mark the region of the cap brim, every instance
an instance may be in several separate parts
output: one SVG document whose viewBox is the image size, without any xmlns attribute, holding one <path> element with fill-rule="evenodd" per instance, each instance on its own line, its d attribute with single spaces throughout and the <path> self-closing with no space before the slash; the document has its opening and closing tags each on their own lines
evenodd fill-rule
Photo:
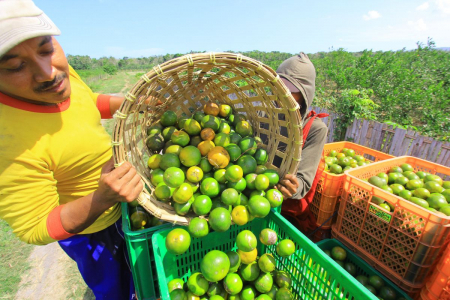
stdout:
<svg viewBox="0 0 450 300">
<path fill-rule="evenodd" d="M 297 93 L 301 91 L 287 79 L 283 77 L 281 77 L 281 79 L 286 86 L 292 94 L 293 93 Z"/>
<path fill-rule="evenodd" d="M 43 12 L 42 15 L 30 17 L 23 17 L 1 21 L 3 26 L 7 28 L 0 36 L 0 57 L 13 48 L 24 41 L 33 38 L 43 36 L 52 36 L 61 34 L 60 30 L 56 26 Z"/>
</svg>

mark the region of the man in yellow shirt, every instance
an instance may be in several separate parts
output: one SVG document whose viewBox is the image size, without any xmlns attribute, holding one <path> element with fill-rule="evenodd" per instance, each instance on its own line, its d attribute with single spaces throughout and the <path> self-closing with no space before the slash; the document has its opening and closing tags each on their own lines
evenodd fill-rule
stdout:
<svg viewBox="0 0 450 300">
<path fill-rule="evenodd" d="M 0 0 L 0 218 L 6 220 L 18 237 L 25 242 L 38 245 L 42 245 L 57 241 L 70 257 L 75 260 L 84 279 L 98 299 L 133 299 L 134 287 L 130 271 L 126 264 L 123 239 L 120 227 L 120 202 L 130 202 L 137 198 L 144 187 L 135 169 L 127 162 L 114 170 L 110 138 L 101 125 L 100 120 L 111 116 L 121 105 L 123 98 L 94 94 L 68 64 L 64 53 L 54 36 L 60 34 L 59 28 L 30 0 Z"/>
</svg>

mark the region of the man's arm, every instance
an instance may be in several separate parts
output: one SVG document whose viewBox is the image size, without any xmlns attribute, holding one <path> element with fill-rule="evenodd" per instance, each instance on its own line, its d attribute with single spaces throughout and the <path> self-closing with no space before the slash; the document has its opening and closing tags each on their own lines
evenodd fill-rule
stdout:
<svg viewBox="0 0 450 300">
<path fill-rule="evenodd" d="M 102 169 L 102 174 L 99 180 L 99 186 L 96 191 L 86 196 L 64 205 L 60 212 L 60 217 L 62 226 L 67 233 L 78 233 L 84 230 L 94 223 L 99 216 L 110 207 L 119 202 L 130 202 L 136 199 L 139 195 L 143 188 L 140 176 L 128 161 L 115 169 L 112 158 Z"/>
<path fill-rule="evenodd" d="M 314 120 L 314 121 L 304 145 L 301 156 L 301 161 L 296 175 L 292 174 L 286 174 L 284 178 L 280 182 L 277 187 L 282 193 L 284 198 L 302 199 L 309 191 L 311 187 L 318 167 L 320 162 L 323 149 L 326 141 L 327 131 L 327 126 L 319 119 Z"/>
</svg>

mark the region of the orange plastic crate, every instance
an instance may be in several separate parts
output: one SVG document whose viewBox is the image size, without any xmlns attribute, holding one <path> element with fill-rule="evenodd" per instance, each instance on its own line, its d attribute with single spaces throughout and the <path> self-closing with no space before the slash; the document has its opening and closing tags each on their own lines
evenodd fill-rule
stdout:
<svg viewBox="0 0 450 300">
<path fill-rule="evenodd" d="M 334 174 L 327 172 L 323 172 L 317 185 L 315 194 L 312 201 L 310 208 L 311 211 L 316 218 L 318 227 L 319 226 L 323 225 L 323 228 L 331 228 L 332 220 L 329 220 L 330 218 L 337 209 L 336 205 L 339 201 L 342 190 L 344 174 Z M 354 143 L 343 141 L 345 142 L 338 142 L 326 144 L 324 148 L 321 165 L 324 165 L 324 157 L 328 155 L 333 149 L 339 152 L 343 149 L 346 148 L 355 150 L 355 154 L 364 156 L 367 159 L 373 162 L 393 158 L 394 156 L 375 150 Z"/>
<path fill-rule="evenodd" d="M 415 172 L 422 171 L 441 176 L 444 180 L 450 178 L 450 168 L 437 164 L 413 157 L 403 156 L 379 162 L 346 172 L 340 206 L 336 223 L 332 226 L 333 235 L 413 297 L 417 297 L 425 283 L 426 278 L 441 250 L 448 240 L 450 229 L 450 217 L 439 215 L 395 195 L 387 192 L 364 181 L 381 172 L 385 173 L 392 167 L 407 163 L 413 165 Z M 382 209 L 377 205 L 371 202 L 373 196 L 380 197 L 394 206 L 394 210 L 390 212 Z"/>
<path fill-rule="evenodd" d="M 422 300 L 450 300 L 450 247 L 447 246 L 441 258 L 433 269 L 432 275 L 427 280 L 425 285 L 422 289 L 420 295 Z"/>
</svg>

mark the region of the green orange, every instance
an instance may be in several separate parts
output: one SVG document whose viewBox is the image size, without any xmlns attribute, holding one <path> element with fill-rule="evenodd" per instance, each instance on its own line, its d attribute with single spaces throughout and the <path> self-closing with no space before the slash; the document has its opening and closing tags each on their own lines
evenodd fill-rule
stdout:
<svg viewBox="0 0 450 300">
<path fill-rule="evenodd" d="M 267 191 L 265 197 L 269 202 L 272 208 L 275 208 L 281 206 L 283 202 L 283 197 L 282 193 L 278 190 L 274 189 L 271 189 Z"/>
<path fill-rule="evenodd" d="M 189 136 L 186 132 L 182 131 L 175 131 L 171 136 L 171 140 L 173 143 L 174 144 L 184 147 L 188 145 L 190 141 L 190 137 Z"/>
<path fill-rule="evenodd" d="M 230 143 L 235 144 L 237 145 L 242 138 L 243 137 L 238 134 L 239 133 L 234 132 L 230 132 Z"/>
<path fill-rule="evenodd" d="M 154 154 L 149 158 L 147 162 L 147 166 L 151 169 L 155 169 L 159 168 L 160 163 L 161 161 L 162 155 L 160 154 Z"/>
<path fill-rule="evenodd" d="M 257 175 L 257 176 L 254 183 L 255 183 L 255 189 L 260 191 L 264 191 L 269 188 L 270 182 L 268 177 L 264 174 L 259 174 L 261 175 Z"/>
<path fill-rule="evenodd" d="M 153 151 L 159 151 L 163 149 L 165 145 L 164 139 L 163 138 L 161 134 L 154 134 L 146 138 L 146 144 L 149 149 Z"/>
<path fill-rule="evenodd" d="M 169 167 L 164 171 L 163 180 L 169 187 L 176 188 L 183 184 L 185 180 L 185 175 L 183 171 L 179 168 L 173 167 Z"/>
<path fill-rule="evenodd" d="M 201 168 L 196 166 L 192 166 L 187 170 L 186 175 L 187 180 L 193 183 L 197 183 L 201 181 L 203 177 L 203 173 L 204 174 Z"/>
<path fill-rule="evenodd" d="M 227 187 L 229 188 L 233 188 L 240 192 L 244 191 L 246 189 L 247 185 L 245 178 L 241 178 L 239 181 L 235 182 L 229 180 L 227 183 Z"/>
<path fill-rule="evenodd" d="M 438 193 L 433 193 L 426 199 L 429 204 L 429 206 L 435 209 L 439 210 L 443 207 L 448 205 L 448 204 L 445 197 L 442 194 Z"/>
<path fill-rule="evenodd" d="M 159 166 L 162 170 L 165 170 L 169 168 L 170 167 L 175 167 L 179 168 L 181 165 L 180 159 L 179 159 L 178 155 L 171 153 L 167 153 L 162 155 L 161 160 Z"/>
<path fill-rule="evenodd" d="M 255 188 L 255 181 L 258 175 L 254 173 L 249 173 L 251 174 L 247 174 L 244 179 L 245 179 L 247 188 L 250 190 L 254 190 Z"/>
<path fill-rule="evenodd" d="M 238 165 L 242 168 L 244 176 L 250 173 L 255 173 L 257 165 L 256 160 L 250 155 L 242 155 L 237 161 L 237 165 Z"/>
<path fill-rule="evenodd" d="M 277 234 L 274 230 L 267 228 L 265 228 L 260 232 L 259 239 L 263 245 L 273 245 L 277 242 L 278 238 L 277 239 Z"/>
<path fill-rule="evenodd" d="M 159 168 L 152 171 L 150 175 L 150 180 L 153 185 L 156 186 L 163 181 L 164 170 L 163 170 Z"/>
<path fill-rule="evenodd" d="M 188 249 L 190 245 L 191 241 L 191 237 L 187 231 L 181 228 L 177 228 L 172 230 L 167 234 L 165 244 L 168 251 L 169 252 L 175 255 L 179 255 L 185 253 Z"/>
<path fill-rule="evenodd" d="M 180 203 L 174 202 L 173 205 L 175 212 L 179 215 L 183 216 L 187 214 L 191 211 L 191 207 L 194 200 L 194 197 L 191 197 L 188 201 L 184 203 Z"/>
<path fill-rule="evenodd" d="M 269 273 L 264 273 L 263 271 L 253 283 L 257 291 L 258 291 L 261 293 L 266 293 L 270 291 L 273 285 L 273 279 L 271 274 Z"/>
<path fill-rule="evenodd" d="M 406 188 L 410 190 L 414 190 L 418 188 L 422 188 L 424 185 L 424 184 L 421 179 L 417 179 L 415 180 L 411 180 L 406 184 Z"/>
<path fill-rule="evenodd" d="M 234 206 L 239 200 L 239 192 L 232 188 L 226 188 L 221 194 L 221 200 L 224 204 L 228 205 L 232 205 Z"/>
<path fill-rule="evenodd" d="M 212 203 L 211 198 L 205 195 L 198 195 L 195 199 L 192 206 L 194 213 L 200 216 L 208 214 L 212 208 Z"/>
<path fill-rule="evenodd" d="M 217 132 L 220 126 L 220 120 L 216 117 L 211 115 L 207 115 L 203 117 L 200 123 L 201 123 L 202 128 L 210 128 L 214 130 L 214 132 Z"/>
<path fill-rule="evenodd" d="M 198 145 L 202 142 L 202 138 L 201 140 L 200 136 L 193 136 L 190 138 L 190 142 L 189 143 L 191 146 L 198 147 Z"/>
<path fill-rule="evenodd" d="M 234 273 L 231 273 L 227 274 L 223 281 L 224 287 L 227 293 L 231 295 L 235 295 L 241 292 L 241 291 L 243 287 L 243 283 L 241 278 L 238 274 Z"/>
<path fill-rule="evenodd" d="M 187 119 L 183 127 L 186 132 L 190 135 L 192 136 L 199 135 L 202 129 L 200 123 L 196 120 L 192 118 L 193 119 Z"/>
<path fill-rule="evenodd" d="M 170 299 L 173 300 L 187 300 L 187 295 L 185 291 L 181 289 L 175 289 L 170 292 Z"/>
<path fill-rule="evenodd" d="M 175 125 L 178 119 L 176 113 L 172 111 L 168 110 L 163 113 L 160 118 L 160 123 L 164 126 L 166 127 Z"/>
<path fill-rule="evenodd" d="M 245 205 L 238 205 L 234 207 L 231 213 L 232 221 L 236 224 L 241 226 L 247 224 L 249 220 L 249 213 Z"/>
<path fill-rule="evenodd" d="M 170 145 L 170 146 L 166 148 L 165 153 L 165 154 L 170 153 L 174 154 L 178 156 L 179 156 L 180 152 L 184 148 L 179 145 Z"/>
<path fill-rule="evenodd" d="M 239 232 L 236 238 L 236 244 L 238 249 L 244 252 L 249 252 L 255 249 L 257 245 L 257 239 L 255 235 L 249 230 L 244 230 L 240 232 Z"/>
<path fill-rule="evenodd" d="M 258 265 L 262 272 L 273 272 L 275 269 L 276 265 L 276 261 L 272 254 L 268 253 L 266 253 L 261 256 L 258 261 Z"/>
<path fill-rule="evenodd" d="M 210 172 L 213 168 L 211 164 L 209 162 L 207 158 L 203 157 L 200 162 L 199 166 L 202 170 L 205 174 L 206 173 Z"/>
<path fill-rule="evenodd" d="M 216 134 L 214 140 L 214 144 L 217 146 L 225 147 L 229 145 L 230 143 L 230 139 L 228 134 L 221 132 Z"/>
<path fill-rule="evenodd" d="M 414 197 L 417 197 L 422 199 L 426 199 L 430 196 L 431 192 L 424 188 L 416 188 L 412 193 Z"/>
<path fill-rule="evenodd" d="M 209 233 L 209 229 L 208 222 L 204 219 L 203 219 L 196 217 L 191 220 L 188 226 L 188 230 L 191 236 L 195 238 L 201 238 L 205 236 Z"/>
<path fill-rule="evenodd" d="M 228 257 L 224 252 L 217 250 L 212 250 L 206 254 L 200 262 L 200 266 L 201 272 L 206 279 L 211 282 L 217 282 L 225 278 L 230 268 L 230 261 Z"/>
<path fill-rule="evenodd" d="M 253 135 L 253 131 L 252 127 L 250 123 L 244 120 L 243 120 L 236 123 L 235 128 L 236 132 L 243 137 L 251 136 Z"/>
<path fill-rule="evenodd" d="M 200 151 L 197 147 L 190 145 L 182 149 L 179 155 L 180 161 L 184 166 L 189 167 L 195 166 L 199 164 L 202 157 Z"/>
<path fill-rule="evenodd" d="M 226 253 L 230 261 L 230 266 L 229 273 L 233 273 L 238 271 L 241 264 L 241 259 L 239 255 L 239 254 L 233 251 L 230 251 Z"/>
<path fill-rule="evenodd" d="M 444 189 L 438 182 L 434 181 L 427 181 L 426 183 L 425 181 L 424 187 L 430 191 L 430 193 L 440 193 L 445 190 Z"/>
<path fill-rule="evenodd" d="M 164 128 L 161 133 L 163 137 L 166 142 L 169 141 L 170 141 L 171 135 L 176 131 L 177 131 L 176 127 L 172 126 L 171 126 Z"/>
<path fill-rule="evenodd" d="M 271 208 L 270 202 L 265 198 L 261 196 L 254 196 L 252 197 L 251 197 L 248 203 L 248 206 L 250 214 L 256 217 L 262 218 L 266 217 L 269 213 Z"/>
<path fill-rule="evenodd" d="M 257 149 L 257 144 L 254 138 L 252 137 L 245 137 L 239 141 L 238 145 L 241 150 L 243 154 L 252 155 L 253 155 L 256 153 Z"/>
<path fill-rule="evenodd" d="M 259 267 L 257 262 L 256 261 L 248 264 L 242 264 L 240 269 L 239 273 L 244 280 L 247 281 L 252 281 L 259 277 L 261 271 Z"/>
<path fill-rule="evenodd" d="M 187 284 L 188 288 L 193 294 L 197 296 L 201 296 L 205 294 L 207 291 L 209 287 L 209 283 L 200 272 L 196 272 L 191 275 L 188 279 Z"/>
<path fill-rule="evenodd" d="M 226 170 L 227 169 L 217 169 L 214 173 L 214 179 L 215 179 L 220 183 L 225 183 L 227 180 L 225 176 Z"/>
<path fill-rule="evenodd" d="M 254 155 L 254 157 L 258 165 L 263 165 L 267 163 L 269 157 L 267 151 L 264 149 L 260 148 L 259 150 L 258 148 Z"/>
<path fill-rule="evenodd" d="M 223 232 L 227 230 L 228 230 L 231 225 L 231 216 L 230 211 L 222 207 L 218 207 L 216 208 L 215 208 L 210 212 L 208 221 L 212 229 L 218 232 Z"/>
<path fill-rule="evenodd" d="M 278 172 L 276 170 L 268 169 L 263 172 L 263 174 L 269 178 L 269 187 L 271 188 L 278 184 L 278 183 L 280 179 Z"/>
<path fill-rule="evenodd" d="M 183 280 L 179 278 L 177 278 L 170 280 L 168 283 L 168 288 L 169 294 L 172 290 L 179 289 L 183 289 L 184 285 L 184 281 Z"/>
<path fill-rule="evenodd" d="M 284 239 L 277 244 L 276 249 L 278 256 L 283 257 L 287 257 L 291 255 L 295 252 L 295 245 L 292 240 L 288 239 Z"/>
<path fill-rule="evenodd" d="M 240 148 L 236 144 L 230 143 L 225 148 L 229 154 L 230 158 L 230 161 L 234 162 L 241 156 L 242 152 Z"/>
<path fill-rule="evenodd" d="M 216 179 L 212 178 L 205 178 L 207 179 L 203 179 L 200 185 L 200 189 L 201 193 L 210 197 L 214 197 L 218 195 L 219 195 L 219 184 Z"/>
<path fill-rule="evenodd" d="M 243 177 L 243 169 L 238 165 L 234 165 L 232 166 L 227 168 L 226 170 L 225 177 L 227 181 L 236 183 L 240 181 Z"/>
<path fill-rule="evenodd" d="M 164 202 L 169 201 L 171 197 L 173 192 L 172 189 L 163 182 L 160 182 L 155 189 L 154 194 L 157 199 Z"/>
</svg>

